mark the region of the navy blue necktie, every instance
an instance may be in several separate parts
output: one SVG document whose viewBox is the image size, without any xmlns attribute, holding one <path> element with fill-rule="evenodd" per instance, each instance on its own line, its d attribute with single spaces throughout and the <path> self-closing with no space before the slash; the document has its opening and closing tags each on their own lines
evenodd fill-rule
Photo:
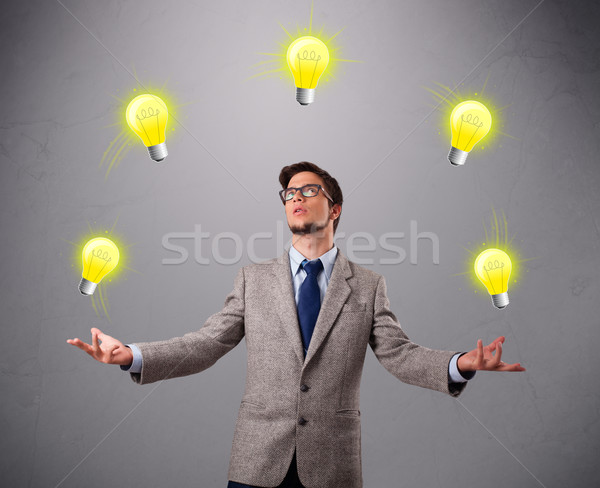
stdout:
<svg viewBox="0 0 600 488">
<path fill-rule="evenodd" d="M 313 261 L 303 261 L 302 265 L 307 274 L 300 288 L 299 299 L 297 309 L 305 355 L 306 355 L 319 313 L 321 304 L 320 299 L 320 290 L 318 284 L 317 278 L 319 274 L 323 269 L 323 265 L 320 259 Z"/>
</svg>

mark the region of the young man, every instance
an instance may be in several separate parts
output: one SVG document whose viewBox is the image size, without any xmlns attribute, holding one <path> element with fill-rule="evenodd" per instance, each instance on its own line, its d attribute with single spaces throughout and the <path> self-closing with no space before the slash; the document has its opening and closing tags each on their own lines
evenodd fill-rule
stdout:
<svg viewBox="0 0 600 488">
<path fill-rule="evenodd" d="M 391 311 L 383 277 L 351 262 L 334 246 L 333 239 L 342 210 L 343 196 L 336 179 L 314 164 L 303 162 L 282 168 L 279 179 L 283 189 L 280 193 L 293 239 L 293 246 L 279 258 L 241 268 L 222 310 L 209 318 L 200 330 L 165 341 L 126 345 L 94 328 L 91 346 L 78 339 L 67 340 L 101 362 L 122 365 L 136 383 L 141 384 L 197 373 L 211 366 L 245 337 L 248 355 L 246 387 L 239 411 L 229 467 L 229 488 L 253 487 L 362 488 L 360 430 L 359 387 L 366 351 L 368 344 L 383 366 L 404 382 L 458 396 L 476 370 L 505 371 L 525 371 L 520 365 L 501 362 L 503 336 L 484 348 L 480 340 L 476 349 L 464 354 L 429 349 L 410 342 Z"/>
</svg>

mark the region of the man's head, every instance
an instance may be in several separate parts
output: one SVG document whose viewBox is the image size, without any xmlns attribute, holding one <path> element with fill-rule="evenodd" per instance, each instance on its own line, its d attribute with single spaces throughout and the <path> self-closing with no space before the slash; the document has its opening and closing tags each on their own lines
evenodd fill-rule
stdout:
<svg viewBox="0 0 600 488">
<path fill-rule="evenodd" d="M 332 234 L 336 231 L 341 213 L 343 201 L 343 196 L 337 180 L 326 171 L 311 162 L 301 162 L 292 165 L 286 166 L 280 172 L 279 181 L 283 189 L 294 188 L 301 188 L 307 185 L 320 185 L 322 189 L 313 189 L 306 194 L 316 194 L 316 196 L 304 196 L 301 190 L 290 191 L 287 197 L 294 196 L 284 202 L 288 224 L 293 234 L 302 235 L 319 232 L 332 226 Z"/>
</svg>

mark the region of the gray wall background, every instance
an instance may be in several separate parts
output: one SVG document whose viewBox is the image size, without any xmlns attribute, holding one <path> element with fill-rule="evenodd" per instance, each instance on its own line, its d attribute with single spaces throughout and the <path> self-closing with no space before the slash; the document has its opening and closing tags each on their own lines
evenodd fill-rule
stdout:
<svg viewBox="0 0 600 488">
<path fill-rule="evenodd" d="M 419 264 L 382 265 L 379 260 L 392 255 L 381 248 L 356 255 L 373 259 L 372 269 L 386 276 L 392 308 L 411 339 L 428 347 L 465 350 L 505 334 L 505 360 L 527 366 L 524 374 L 479 373 L 459 401 L 397 382 L 368 351 L 362 389 L 364 486 L 369 487 L 449 487 L 496 485 L 515 487 L 595 486 L 600 482 L 597 461 L 600 454 L 598 384 L 599 295 L 600 9 L 597 2 L 472 0 L 466 1 L 315 1 L 312 26 L 338 36 L 341 57 L 364 62 L 340 64 L 336 80 L 318 88 L 316 103 L 304 109 L 294 101 L 294 87 L 276 77 L 249 80 L 264 52 L 276 51 L 286 29 L 309 25 L 310 2 L 155 2 L 98 2 L 65 0 L 64 4 L 117 59 L 113 58 L 56 0 L 3 3 L 0 34 L 2 41 L 1 182 L 2 322 L 0 346 L 1 382 L 1 485 L 15 487 L 185 486 L 224 487 L 234 423 L 245 380 L 245 345 L 241 345 L 203 374 L 138 388 L 118 367 L 98 364 L 64 341 L 71 337 L 89 338 L 92 325 L 126 342 L 163 339 L 194 330 L 220 308 L 240 266 L 250 263 L 246 251 L 235 265 L 162 264 L 175 254 L 162 248 L 162 236 L 171 232 L 191 232 L 197 223 L 212 236 L 204 242 L 204 255 L 210 258 L 210 244 L 220 232 L 235 232 L 245 241 L 256 232 L 276 232 L 285 215 L 276 193 L 281 166 L 306 159 L 322 165 L 339 179 L 347 198 L 338 232 L 409 233 L 411 220 L 440 239 L 440 263 L 434 264 L 429 240 L 418 241 Z M 164 165 L 151 162 L 141 144 L 131 149 L 106 180 L 98 162 L 120 128 L 112 125 L 121 115 L 119 97 L 129 96 L 137 83 L 122 65 L 136 73 L 142 85 L 166 88 L 180 104 L 175 132 L 168 142 L 170 154 Z M 435 101 L 426 88 L 438 82 L 473 94 L 487 81 L 485 92 L 503 110 L 504 131 L 516 138 L 497 136 L 491 149 L 472 153 L 464 168 L 452 168 L 446 159 L 449 144 L 441 111 L 428 116 Z M 509 233 L 523 261 L 508 309 L 498 312 L 465 275 L 471 250 L 482 240 L 493 209 L 506 215 Z M 73 267 L 74 243 L 88 233 L 88 223 L 96 230 L 111 229 L 128 247 L 128 270 L 107 286 L 110 321 L 77 292 L 80 270 Z M 256 251 L 266 258 L 278 254 L 274 239 L 261 241 Z M 223 241 L 221 253 L 232 256 L 232 246 Z M 181 242 L 192 253 L 191 240 Z M 396 243 L 409 250 L 409 240 Z"/>
</svg>

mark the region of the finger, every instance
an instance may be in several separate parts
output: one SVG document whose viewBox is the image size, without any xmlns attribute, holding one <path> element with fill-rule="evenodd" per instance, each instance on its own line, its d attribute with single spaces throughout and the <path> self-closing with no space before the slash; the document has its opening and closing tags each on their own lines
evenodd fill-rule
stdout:
<svg viewBox="0 0 600 488">
<path fill-rule="evenodd" d="M 116 354 L 117 350 L 120 347 L 119 344 L 115 344 L 111 349 L 110 352 L 110 356 L 112 356 Z"/>
<path fill-rule="evenodd" d="M 102 336 L 103 338 L 104 334 L 99 328 L 93 327 L 91 330 L 93 334 L 95 332 L 100 340 L 101 342 L 102 340 Z"/>
<path fill-rule="evenodd" d="M 101 330 L 97 329 L 96 329 L 98 333 L 98 338 L 100 342 L 100 343 L 104 342 L 106 337 L 107 337 Z"/>
<path fill-rule="evenodd" d="M 498 349 L 497 348 L 497 347 L 499 343 L 503 342 L 503 337 L 499 337 L 495 339 L 489 344 L 490 345 L 485 346 L 484 351 L 489 353 L 490 354 Z"/>
<path fill-rule="evenodd" d="M 493 368 L 497 368 L 501 363 L 502 349 L 502 343 L 498 341 L 495 355 L 490 366 Z"/>
<path fill-rule="evenodd" d="M 477 342 L 477 348 L 476 365 L 477 369 L 481 369 L 483 366 L 483 356 L 484 358 L 483 349 L 483 345 L 482 340 L 479 339 Z"/>
<path fill-rule="evenodd" d="M 517 372 L 522 372 L 527 370 L 518 363 L 510 364 L 502 363 L 500 368 L 497 370 L 501 371 L 512 372 L 516 371 Z"/>
<path fill-rule="evenodd" d="M 94 352 L 97 352 L 99 348 L 98 338 L 98 334 L 99 330 L 94 328 L 91 329 L 92 335 L 92 348 Z"/>
<path fill-rule="evenodd" d="M 81 343 L 82 345 L 83 343 L 80 339 L 76 338 L 75 339 L 71 339 L 67 341 L 69 343 L 77 347 L 81 347 Z"/>
<path fill-rule="evenodd" d="M 91 346 L 77 338 L 74 339 L 69 341 L 66 341 L 87 353 L 91 355 L 93 355 L 93 351 L 91 347 Z"/>
</svg>

